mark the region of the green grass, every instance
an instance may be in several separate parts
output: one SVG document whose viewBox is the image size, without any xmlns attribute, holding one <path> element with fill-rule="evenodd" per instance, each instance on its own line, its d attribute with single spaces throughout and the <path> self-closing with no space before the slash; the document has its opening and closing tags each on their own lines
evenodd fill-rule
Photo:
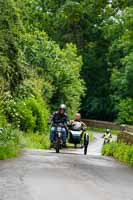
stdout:
<svg viewBox="0 0 133 200">
<path fill-rule="evenodd" d="M 44 134 L 34 133 L 27 133 L 23 134 L 23 135 L 21 139 L 21 146 L 22 148 L 37 149 L 48 149 L 50 145 L 49 138 L 48 136 Z"/>
<path fill-rule="evenodd" d="M 124 143 L 118 142 L 120 143 L 116 142 L 111 142 L 113 143 L 103 145 L 102 152 L 102 154 L 108 156 L 112 156 L 120 161 L 128 164 L 133 166 L 133 145 L 128 145 Z"/>
<path fill-rule="evenodd" d="M 18 145 L 5 145 L 3 146 L 4 145 L 0 146 L 0 160 L 4 160 L 10 158 L 16 157 L 20 151 L 20 146 Z"/>
<path fill-rule="evenodd" d="M 89 128 L 90 131 L 95 131 L 101 133 L 103 133 L 107 130 L 104 128 L 90 127 Z M 121 132 L 119 130 L 111 129 L 110 130 L 111 134 L 113 135 L 117 135 Z"/>
<path fill-rule="evenodd" d="M 89 135 L 89 142 L 91 142 L 94 138 L 93 132 L 90 130 L 87 131 Z"/>
<path fill-rule="evenodd" d="M 4 131 L 0 133 L 0 160 L 3 160 L 9 158 L 16 157 L 18 154 L 20 150 L 20 146 L 19 144 L 20 140 L 20 136 L 21 134 L 17 129 L 7 128 L 3 130 Z"/>
<path fill-rule="evenodd" d="M 26 133 L 22 135 L 21 140 L 21 146 L 22 148 L 37 149 L 49 149 L 50 145 L 49 136 L 44 134 L 30 133 Z M 93 132 L 91 131 L 86 131 L 89 133 L 90 141 L 90 143 L 93 139 Z M 68 146 L 73 146 L 73 144 L 67 143 Z"/>
<path fill-rule="evenodd" d="M 47 135 L 35 133 L 29 133 L 19 132 L 18 130 L 14 129 L 5 129 L 3 133 L 0 136 L 0 160 L 2 160 L 15 157 L 17 156 L 22 148 L 37 149 L 48 149 L 50 145 L 49 141 L 49 137 Z"/>
<path fill-rule="evenodd" d="M 8 159 L 9 158 L 16 157 L 19 153 L 22 148 L 37 149 L 49 149 L 50 145 L 49 136 L 44 134 L 36 133 L 24 133 L 17 131 L 19 130 L 10 129 L 8 130 L 6 130 L 2 133 L 4 134 L 0 136 L 0 160 Z M 87 130 L 88 134 L 89 132 L 90 142 L 93 140 L 93 132 L 89 130 L 89 131 Z"/>
</svg>

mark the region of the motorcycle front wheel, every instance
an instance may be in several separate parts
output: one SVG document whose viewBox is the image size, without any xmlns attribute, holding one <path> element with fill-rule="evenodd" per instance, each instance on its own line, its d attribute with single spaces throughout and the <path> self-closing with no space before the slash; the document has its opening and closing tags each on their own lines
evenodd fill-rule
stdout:
<svg viewBox="0 0 133 200">
<path fill-rule="evenodd" d="M 61 139 L 57 138 L 56 143 L 55 150 L 56 148 L 56 153 L 59 153 L 60 151 L 60 140 Z"/>
</svg>

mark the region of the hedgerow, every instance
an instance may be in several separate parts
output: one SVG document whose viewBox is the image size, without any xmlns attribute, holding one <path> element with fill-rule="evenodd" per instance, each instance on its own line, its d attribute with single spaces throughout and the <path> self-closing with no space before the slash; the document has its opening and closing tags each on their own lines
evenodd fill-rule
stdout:
<svg viewBox="0 0 133 200">
<path fill-rule="evenodd" d="M 116 142 L 109 143 L 111 144 L 106 144 L 103 146 L 102 153 L 103 155 L 112 156 L 120 161 L 128 164 L 133 166 L 133 145 L 128 145 L 124 143 L 118 142 L 114 141 Z"/>
</svg>

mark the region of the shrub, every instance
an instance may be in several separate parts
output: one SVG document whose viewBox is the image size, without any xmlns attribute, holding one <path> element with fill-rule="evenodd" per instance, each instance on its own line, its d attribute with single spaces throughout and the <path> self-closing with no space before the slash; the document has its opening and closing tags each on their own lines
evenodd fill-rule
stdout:
<svg viewBox="0 0 133 200">
<path fill-rule="evenodd" d="M 35 132 L 38 131 L 42 133 L 42 132 L 46 132 L 48 131 L 48 127 L 47 125 L 49 113 L 47 107 L 45 103 L 42 99 L 43 98 L 39 97 L 38 98 L 37 100 L 33 98 L 29 98 L 26 102 L 27 107 L 32 111 L 32 114 L 35 118 L 35 125 L 34 130 Z"/>
<path fill-rule="evenodd" d="M 17 130 L 8 129 L 4 129 L 1 133 L 0 131 L 0 159 L 4 159 L 13 157 L 17 156 L 18 152 L 19 154 L 20 146 L 19 147 L 20 140 L 20 132 Z"/>
<path fill-rule="evenodd" d="M 7 143 L 11 144 L 12 143 L 16 145 L 19 144 L 19 139 L 20 133 L 17 129 L 7 128 L 6 129 L 2 129 L 4 130 L 0 132 L 0 144 L 2 145 L 9 144 Z"/>
<path fill-rule="evenodd" d="M 133 99 L 129 98 L 123 100 L 121 100 L 118 106 L 118 111 L 119 111 L 118 115 L 118 119 L 116 120 L 120 123 L 123 123 L 132 125 L 133 123 Z"/>
<path fill-rule="evenodd" d="M 6 119 L 3 113 L 0 111 L 0 127 L 4 127 L 6 124 Z"/>
<path fill-rule="evenodd" d="M 9 158 L 16 157 L 18 154 L 20 150 L 20 149 L 18 145 L 8 145 L 4 146 L 0 146 L 0 160 L 3 160 Z"/>
<path fill-rule="evenodd" d="M 121 161 L 125 163 L 129 163 L 127 164 L 133 165 L 133 145 L 128 145 L 124 143 L 121 143 L 113 142 L 109 144 L 105 144 L 103 147 L 102 152 L 103 155 L 112 156 Z"/>
<path fill-rule="evenodd" d="M 0 101 L 0 127 L 4 127 L 6 124 L 6 118 L 3 111 L 3 103 L 4 102 Z"/>
<path fill-rule="evenodd" d="M 48 111 L 47 107 L 45 103 L 41 97 L 36 98 L 34 97 L 28 97 L 30 98 L 22 99 L 15 99 L 17 100 L 11 99 L 11 100 L 7 102 L 6 111 L 6 113 L 8 117 L 9 122 L 13 123 L 15 127 L 20 128 L 20 130 L 28 132 L 28 131 L 35 132 L 39 131 L 40 132 L 47 132 L 48 128 L 47 125 L 48 115 Z"/>
</svg>

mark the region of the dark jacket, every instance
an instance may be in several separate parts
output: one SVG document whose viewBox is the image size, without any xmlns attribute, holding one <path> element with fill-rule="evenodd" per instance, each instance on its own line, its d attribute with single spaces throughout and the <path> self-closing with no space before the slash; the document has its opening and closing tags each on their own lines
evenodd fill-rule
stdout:
<svg viewBox="0 0 133 200">
<path fill-rule="evenodd" d="M 59 124 L 61 124 L 65 127 L 69 121 L 68 115 L 66 113 L 62 114 L 61 114 L 57 111 L 58 112 L 54 112 L 50 117 L 49 120 L 49 124 L 52 124 L 52 126 Z"/>
</svg>

